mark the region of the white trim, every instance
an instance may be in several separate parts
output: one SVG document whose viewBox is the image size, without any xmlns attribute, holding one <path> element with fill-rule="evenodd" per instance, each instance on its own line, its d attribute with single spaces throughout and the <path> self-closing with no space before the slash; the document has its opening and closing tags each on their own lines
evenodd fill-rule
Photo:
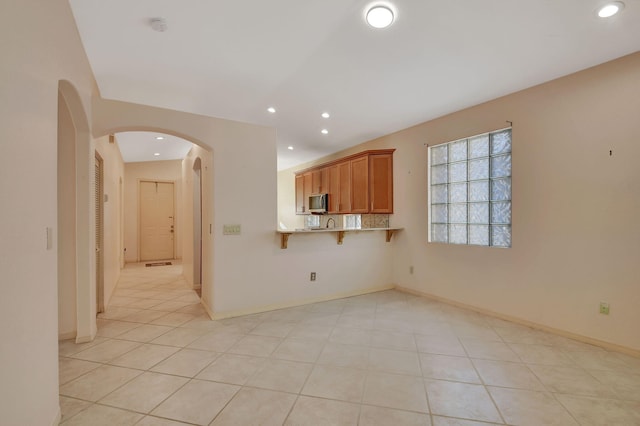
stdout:
<svg viewBox="0 0 640 426">
<path fill-rule="evenodd" d="M 52 423 L 51 422 L 52 426 L 58 426 L 60 423 L 62 419 L 61 409 L 59 405 L 58 406 L 58 407 L 56 415 Z"/>
</svg>

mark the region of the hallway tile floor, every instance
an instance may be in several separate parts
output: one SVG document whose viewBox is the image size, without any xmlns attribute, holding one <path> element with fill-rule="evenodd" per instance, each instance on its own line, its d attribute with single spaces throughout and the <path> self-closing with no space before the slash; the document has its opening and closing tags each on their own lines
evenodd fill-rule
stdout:
<svg viewBox="0 0 640 426">
<path fill-rule="evenodd" d="M 129 264 L 122 272 L 118 287 L 106 312 L 98 316 L 98 337 L 91 343 L 60 342 L 60 398 L 64 425 L 168 426 L 173 425 L 409 425 L 464 426 L 495 424 L 524 425 L 640 425 L 640 359 L 411 295 L 388 291 L 218 321 L 209 321 L 195 293 L 186 286 L 180 265 L 147 268 Z"/>
</svg>

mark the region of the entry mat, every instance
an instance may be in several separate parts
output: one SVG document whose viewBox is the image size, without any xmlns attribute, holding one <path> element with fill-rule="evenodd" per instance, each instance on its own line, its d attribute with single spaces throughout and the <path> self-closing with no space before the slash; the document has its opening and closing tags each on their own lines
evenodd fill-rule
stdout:
<svg viewBox="0 0 640 426">
<path fill-rule="evenodd" d="M 160 262 L 146 263 L 145 266 L 148 267 L 161 266 L 165 266 L 172 265 L 172 262 L 166 261 L 168 262 Z"/>
</svg>

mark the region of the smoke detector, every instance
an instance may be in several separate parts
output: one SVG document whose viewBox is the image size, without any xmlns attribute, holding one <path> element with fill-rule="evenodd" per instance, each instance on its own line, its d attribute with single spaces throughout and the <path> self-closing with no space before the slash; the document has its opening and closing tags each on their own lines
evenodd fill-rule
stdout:
<svg viewBox="0 0 640 426">
<path fill-rule="evenodd" d="M 152 18 L 150 21 L 151 28 L 155 31 L 160 32 L 164 32 L 168 29 L 166 20 L 163 18 Z"/>
</svg>

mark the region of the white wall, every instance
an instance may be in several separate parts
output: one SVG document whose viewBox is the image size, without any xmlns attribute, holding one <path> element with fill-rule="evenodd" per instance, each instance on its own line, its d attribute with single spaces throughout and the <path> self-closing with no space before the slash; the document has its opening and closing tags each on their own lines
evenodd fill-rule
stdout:
<svg viewBox="0 0 640 426">
<path fill-rule="evenodd" d="M 139 251 L 139 231 L 138 227 L 139 213 L 139 182 L 143 180 L 153 181 L 154 180 L 174 182 L 175 223 L 174 242 L 175 258 L 179 259 L 182 255 L 182 248 L 180 222 L 183 215 L 182 187 L 181 183 L 182 175 L 181 164 L 182 160 L 167 160 L 163 161 L 157 161 L 125 163 L 124 196 L 124 233 L 125 263 L 140 262 Z"/>
<path fill-rule="evenodd" d="M 124 255 L 122 238 L 123 225 L 122 221 L 124 208 L 123 204 L 124 196 L 124 164 L 117 142 L 109 143 L 109 136 L 104 136 L 95 140 L 95 147 L 103 161 L 103 190 L 107 199 L 104 203 L 104 278 L 104 297 L 105 307 L 108 305 L 119 278 Z"/>
<path fill-rule="evenodd" d="M 57 159 L 58 88 L 60 80 L 67 80 L 77 89 L 87 117 L 91 117 L 90 98 L 94 86 L 93 77 L 78 36 L 68 2 L 64 0 L 26 0 L 3 4 L 0 22 L 0 57 L 0 138 L 4 152 L 0 158 L 0 192 L 4 208 L 0 212 L 0 337 L 2 342 L 0 370 L 0 410 L 3 425 L 52 425 L 58 416 L 58 369 L 57 346 L 58 327 L 57 302 Z M 46 227 L 54 230 L 53 249 L 46 250 Z M 87 172 L 91 166 L 87 156 L 83 158 Z M 86 148 L 91 140 L 83 139 L 78 142 Z"/>
</svg>

